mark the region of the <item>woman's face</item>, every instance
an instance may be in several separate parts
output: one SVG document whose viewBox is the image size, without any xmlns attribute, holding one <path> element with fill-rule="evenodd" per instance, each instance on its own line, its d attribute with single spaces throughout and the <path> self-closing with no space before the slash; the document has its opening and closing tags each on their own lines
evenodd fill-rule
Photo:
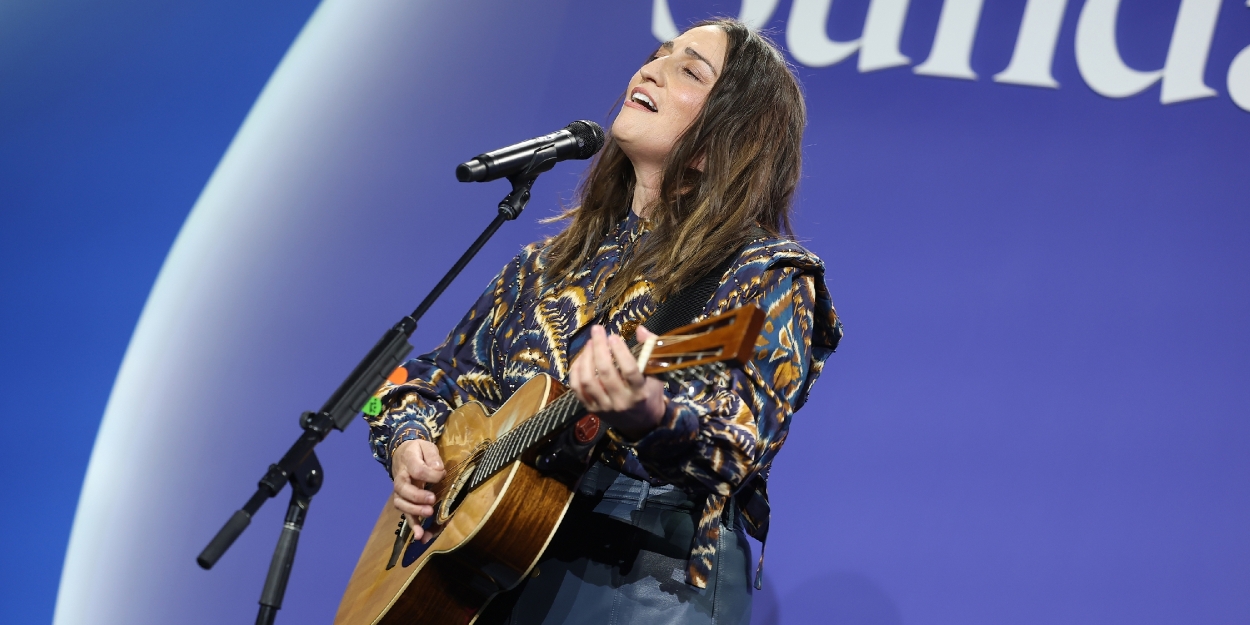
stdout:
<svg viewBox="0 0 1250 625">
<path fill-rule="evenodd" d="M 727 42 L 726 34 L 718 26 L 710 25 L 692 29 L 660 47 L 652 58 L 631 79 L 624 104 L 612 126 L 612 134 L 635 167 L 660 168 L 677 139 L 692 123 L 701 111 L 709 93 L 723 69 Z"/>
</svg>

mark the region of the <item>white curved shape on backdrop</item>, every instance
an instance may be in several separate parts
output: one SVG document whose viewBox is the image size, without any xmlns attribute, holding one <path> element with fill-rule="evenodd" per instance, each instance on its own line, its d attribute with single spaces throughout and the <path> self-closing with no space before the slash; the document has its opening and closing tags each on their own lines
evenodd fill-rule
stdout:
<svg viewBox="0 0 1250 625">
<path fill-rule="evenodd" d="M 327 0 L 319 6 L 263 90 L 190 213 L 157 278 L 124 357 L 93 448 L 69 542 L 54 615 L 56 625 L 108 622 L 117 615 L 108 608 L 117 596 L 127 597 L 128 574 L 117 575 L 117 564 L 132 574 L 145 566 L 141 559 L 114 552 L 127 549 L 116 537 L 136 521 L 125 512 L 143 508 L 145 494 L 119 486 L 143 481 L 152 464 L 150 456 L 137 450 L 160 450 L 168 433 L 148 421 L 153 403 L 167 401 L 170 341 L 190 346 L 194 339 L 184 331 L 220 311 L 205 309 L 197 293 L 221 292 L 238 268 L 223 259 L 218 242 L 236 239 L 241 231 L 263 236 L 267 230 L 245 211 L 258 205 L 284 206 L 282 198 L 294 175 L 306 167 L 305 158 L 317 153 L 322 136 L 309 130 L 335 116 L 335 109 L 356 92 L 350 86 L 354 61 L 375 51 L 378 5 Z M 277 171 L 263 164 L 282 163 Z M 271 218 L 281 218 L 276 209 Z"/>
<path fill-rule="evenodd" d="M 476 233 L 462 235 L 446 198 L 477 204 L 486 188 L 456 187 L 447 150 L 475 154 L 487 139 L 529 131 L 540 108 L 571 118 L 582 97 L 552 90 L 537 98 L 508 98 L 535 84 L 548 84 L 566 4 L 560 0 L 524 7 L 474 0 L 459 3 L 323 0 L 266 85 L 192 209 L 151 291 L 119 370 L 93 450 L 69 541 L 54 618 L 56 625 L 95 623 L 214 623 L 251 619 L 288 495 L 270 501 L 211 573 L 196 568 L 194 556 L 254 488 L 255 481 L 297 436 L 296 419 L 302 410 L 315 409 L 386 327 L 415 304 L 421 284 Z M 364 427 L 356 426 L 318 449 L 328 477 L 303 534 L 281 619 L 298 621 L 332 612 L 367 530 L 384 497 L 373 492 L 386 481 L 365 448 Z M 511 53 L 505 32 L 515 27 L 535 35 L 530 57 Z M 483 257 L 507 251 L 507 238 L 529 237 L 535 228 L 521 224 L 500 235 Z M 449 327 L 462 297 L 441 312 L 437 306 L 426 318 L 431 329 Z M 447 233 L 412 251 L 419 226 Z M 474 265 L 461 280 L 475 292 L 485 280 Z M 393 287 L 371 291 L 379 276 L 392 278 Z M 590 93 L 597 107 L 609 98 Z"/>
</svg>

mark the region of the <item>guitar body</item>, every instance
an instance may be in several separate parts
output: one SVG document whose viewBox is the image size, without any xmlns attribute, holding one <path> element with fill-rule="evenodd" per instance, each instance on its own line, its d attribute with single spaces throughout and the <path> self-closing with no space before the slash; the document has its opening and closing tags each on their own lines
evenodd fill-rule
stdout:
<svg viewBox="0 0 1250 625">
<path fill-rule="evenodd" d="M 401 517 L 388 498 L 354 571 L 334 621 L 335 625 L 410 624 L 470 624 L 493 596 L 518 585 L 533 568 L 562 520 L 574 493 L 567 484 L 539 473 L 533 466 L 517 460 L 466 494 L 431 543 L 410 542 L 398 564 L 387 570 Z M 438 445 L 447 473 L 441 484 L 451 485 L 466 471 L 482 448 L 530 418 L 565 391 L 562 385 L 544 373 L 528 381 L 492 416 L 478 403 L 466 404 L 449 415 Z"/>
<path fill-rule="evenodd" d="M 401 514 L 387 500 L 349 582 L 335 619 L 335 625 L 469 625 L 496 594 L 516 586 L 529 575 L 562 521 L 574 494 L 569 484 L 578 480 L 602 431 L 598 417 L 588 416 L 576 397 L 552 378 L 542 373 L 526 383 L 491 416 L 477 403 L 466 404 L 449 415 L 438 446 L 447 472 L 442 481 L 427 487 L 436 495 L 435 514 L 431 519 L 407 519 L 401 527 Z M 728 363 L 744 364 L 751 359 L 765 314 L 750 304 L 642 342 L 635 355 L 645 376 L 662 376 L 669 382 L 681 383 L 688 376 L 710 383 L 708 376 L 729 385 Z M 429 545 L 409 539 L 407 522 L 419 522 L 436 536 Z M 572 452 L 572 465 L 543 447 L 548 441 L 564 442 L 556 447 Z M 529 463 L 530 459 L 566 481 L 542 474 Z"/>
</svg>

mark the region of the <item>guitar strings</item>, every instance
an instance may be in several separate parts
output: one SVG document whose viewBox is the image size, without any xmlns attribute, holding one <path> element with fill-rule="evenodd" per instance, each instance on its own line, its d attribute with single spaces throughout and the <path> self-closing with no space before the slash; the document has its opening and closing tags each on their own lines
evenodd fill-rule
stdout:
<svg viewBox="0 0 1250 625">
<path fill-rule="evenodd" d="M 517 460 L 521 454 L 559 428 L 567 425 L 578 412 L 586 410 L 574 393 L 566 392 L 530 418 L 495 441 L 486 443 L 485 447 L 480 444 L 461 460 L 448 467 L 443 479 L 430 487 L 437 504 L 444 499 L 449 489 L 460 480 L 462 474 L 475 459 L 479 462 L 472 467 L 473 475 L 463 492 L 471 492 L 496 473 L 504 466 Z M 655 372 L 661 377 L 667 378 L 666 382 L 677 381 L 684 384 L 688 375 L 711 384 L 701 373 L 707 371 L 716 380 L 725 370 L 721 362 L 680 366 L 676 369 Z M 688 359 L 698 360 L 723 354 L 723 348 L 716 351 L 697 351 L 663 355 L 670 363 L 657 368 L 665 369 L 673 365 L 680 365 Z M 709 325 L 699 333 L 663 336 L 665 351 L 690 339 L 734 323 L 733 319 Z M 637 344 L 629 350 L 636 359 L 647 344 Z"/>
<path fill-rule="evenodd" d="M 469 460 L 478 457 L 480 461 L 474 469 L 474 475 L 469 486 L 469 490 L 475 489 L 505 466 L 517 460 L 524 452 L 559 428 L 565 426 L 579 411 L 584 409 L 574 393 L 566 392 L 532 417 L 492 442 L 482 454 L 472 454 L 449 471 L 449 475 L 460 470 Z M 664 347 L 670 348 L 701 334 L 684 334 L 663 336 Z M 707 356 L 710 352 L 680 352 L 664 354 L 664 358 L 680 362 L 688 358 Z M 638 344 L 630 349 L 631 355 L 637 357 L 643 350 L 644 344 Z M 445 477 L 443 482 L 453 482 Z M 439 493 L 444 492 L 446 488 L 440 488 Z"/>
</svg>

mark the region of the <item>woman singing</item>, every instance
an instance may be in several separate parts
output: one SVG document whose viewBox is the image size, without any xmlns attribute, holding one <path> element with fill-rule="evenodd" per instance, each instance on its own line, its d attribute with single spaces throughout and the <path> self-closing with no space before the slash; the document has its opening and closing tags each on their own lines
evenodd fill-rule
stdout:
<svg viewBox="0 0 1250 625">
<path fill-rule="evenodd" d="M 579 204 L 563 216 L 568 226 L 555 237 L 526 247 L 501 272 L 439 348 L 405 364 L 408 382 L 383 388 L 384 412 L 369 419 L 374 453 L 394 477 L 394 506 L 408 515 L 429 517 L 436 496 L 425 488 L 445 475 L 435 442 L 450 411 L 472 400 L 494 410 L 531 377 L 543 372 L 567 384 L 584 406 L 610 424 L 608 439 L 536 569 L 524 583 L 489 602 L 477 623 L 746 623 L 750 619 L 751 567 L 744 531 L 762 538 L 767 529 L 765 477 L 797 411 L 842 332 L 825 286 L 821 261 L 790 238 L 789 213 L 799 176 L 805 112 L 801 89 L 778 50 L 733 19 L 700 23 L 658 49 L 632 77 L 606 143 L 579 188 Z M 667 387 L 640 372 L 622 337 L 649 337 L 642 325 L 660 304 L 724 263 L 735 256 L 700 318 L 754 303 L 767 317 L 753 360 L 724 381 Z"/>
</svg>

